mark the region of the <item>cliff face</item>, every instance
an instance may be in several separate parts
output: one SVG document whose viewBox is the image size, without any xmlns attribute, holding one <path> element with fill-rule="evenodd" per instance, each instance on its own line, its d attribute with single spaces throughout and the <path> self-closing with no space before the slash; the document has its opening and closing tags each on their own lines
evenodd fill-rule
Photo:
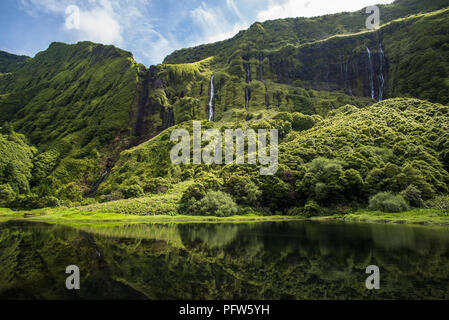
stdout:
<svg viewBox="0 0 449 320">
<path fill-rule="evenodd" d="M 237 51 L 243 48 L 251 48 L 257 50 L 276 50 L 288 44 L 296 46 L 315 41 L 320 41 L 336 35 L 349 34 L 365 31 L 365 21 L 367 17 L 365 9 L 354 12 L 347 12 L 311 18 L 293 18 L 272 20 L 261 23 L 257 22 L 248 29 L 240 32 L 234 37 L 230 39 L 210 44 L 206 44 L 196 47 L 178 50 L 167 56 L 164 61 L 165 64 L 196 62 L 212 56 L 219 57 L 220 61 L 225 61 Z M 389 5 L 379 5 L 381 12 L 381 24 L 385 24 L 397 19 L 404 18 L 411 15 L 431 12 L 445 8 L 449 6 L 449 0 L 397 0 Z"/>
<path fill-rule="evenodd" d="M 445 104 L 449 102 L 449 85 L 447 79 L 449 72 L 449 37 L 445 30 L 449 30 L 449 9 L 445 9 L 429 13 L 424 13 L 392 21 L 376 31 L 368 31 L 331 37 L 326 39 L 303 43 L 299 40 L 274 49 L 260 48 L 268 36 L 270 23 L 254 25 L 248 30 L 229 40 L 223 50 L 229 53 L 224 59 L 222 52 L 208 52 L 216 54 L 201 73 L 202 86 L 207 87 L 208 74 L 215 74 L 214 79 L 215 120 L 233 117 L 242 118 L 270 107 L 285 111 L 299 111 L 305 113 L 317 113 L 324 115 L 333 108 L 340 106 L 342 102 L 363 105 L 370 101 L 379 101 L 392 97 L 411 96 Z M 203 90 L 199 96 L 197 92 L 187 90 L 183 92 L 174 93 L 177 98 L 186 100 L 186 96 L 199 100 L 203 109 L 207 109 L 209 91 Z M 204 52 L 204 47 L 175 52 L 165 61 L 176 61 L 196 56 L 195 52 Z M 176 74 L 176 83 L 183 82 L 184 74 Z M 411 2 L 399 1 L 396 5 L 411 5 Z M 340 17 L 328 16 L 323 20 L 336 19 Z M 195 116 L 205 119 L 205 115 L 202 113 Z M 305 107 L 309 103 L 314 104 L 312 108 Z M 190 64 L 177 64 L 186 68 Z M 229 109 L 233 109 L 233 115 L 229 115 Z M 176 100 L 172 94 L 170 101 Z M 214 44 L 218 48 L 223 44 Z M 177 116 L 175 109 L 175 121 Z M 233 45 L 238 42 L 239 46 Z"/>
<path fill-rule="evenodd" d="M 12 72 L 0 77 L 0 127 L 9 122 L 15 130 L 26 135 L 30 142 L 39 148 L 39 156 L 34 159 L 35 176 L 31 181 L 31 189 L 36 193 L 47 194 L 49 188 L 53 197 L 65 198 L 70 191 L 60 189 L 68 186 L 76 190 L 75 194 L 81 194 L 91 186 L 104 174 L 104 170 L 112 165 L 113 160 L 120 151 L 128 147 L 133 138 L 130 128 L 133 123 L 138 123 L 138 102 L 136 89 L 140 83 L 139 74 L 144 67 L 136 64 L 131 53 L 113 47 L 83 42 L 75 45 L 54 43 L 45 51 L 38 54 L 32 59 L 28 59 Z"/>
<path fill-rule="evenodd" d="M 310 45 L 295 49 L 289 54 L 290 48 L 286 48 L 275 54 L 268 55 L 269 67 L 275 81 L 282 83 L 291 84 L 296 80 L 301 80 L 304 86 L 323 91 L 342 91 L 349 96 L 364 96 L 379 101 L 387 97 L 387 82 L 389 67 L 388 60 L 377 34 L 373 34 L 365 38 L 353 38 L 339 39 Z"/>
<path fill-rule="evenodd" d="M 449 102 L 449 87 L 446 80 L 449 73 L 448 63 L 449 57 L 448 34 L 444 31 L 449 29 L 449 10 L 444 10 L 429 14 L 421 15 L 394 22 L 381 28 L 379 31 L 350 36 L 339 37 L 298 47 L 289 46 L 267 56 L 272 79 L 278 82 L 289 84 L 298 79 L 302 80 L 304 84 L 318 90 L 341 90 L 350 95 L 370 97 L 376 100 L 381 100 L 390 97 L 411 96 L 445 104 Z"/>
</svg>

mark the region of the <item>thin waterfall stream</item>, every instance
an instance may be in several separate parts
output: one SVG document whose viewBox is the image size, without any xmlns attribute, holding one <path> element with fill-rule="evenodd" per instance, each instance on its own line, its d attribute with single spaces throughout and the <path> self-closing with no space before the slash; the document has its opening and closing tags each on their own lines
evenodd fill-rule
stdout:
<svg viewBox="0 0 449 320">
<path fill-rule="evenodd" d="M 214 121 L 214 107 L 213 103 L 214 95 L 214 82 L 213 84 L 214 79 L 214 75 L 211 76 L 210 85 L 210 94 L 209 109 L 209 116 L 208 120 L 210 121 Z"/>
<path fill-rule="evenodd" d="M 385 55 L 381 44 L 379 44 L 379 52 L 380 64 L 379 83 L 380 81 L 379 90 L 379 101 L 382 101 L 383 99 L 384 92 L 385 80 L 383 72 L 384 72 L 383 68 L 385 57 Z"/>
<path fill-rule="evenodd" d="M 374 80 L 374 70 L 372 58 L 371 52 L 369 48 L 367 46 L 366 48 L 368 56 L 369 66 L 369 77 L 371 93 L 371 97 L 374 101 L 375 97 Z"/>
</svg>

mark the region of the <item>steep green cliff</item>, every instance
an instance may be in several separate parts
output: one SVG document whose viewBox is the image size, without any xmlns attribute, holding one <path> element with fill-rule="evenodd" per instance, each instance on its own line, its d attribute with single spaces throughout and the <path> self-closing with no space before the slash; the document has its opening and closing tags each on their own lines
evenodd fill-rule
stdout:
<svg viewBox="0 0 449 320">
<path fill-rule="evenodd" d="M 326 39 L 332 36 L 355 33 L 366 30 L 365 23 L 367 16 L 364 8 L 356 12 L 328 15 L 312 18 L 293 18 L 273 20 L 262 23 L 257 22 L 248 29 L 240 32 L 231 39 L 211 44 L 207 44 L 196 47 L 176 51 L 166 57 L 163 63 L 183 63 L 199 61 L 211 56 L 218 56 L 220 61 L 227 61 L 237 50 L 252 48 L 256 50 L 277 50 L 281 47 L 288 45 L 298 45 Z M 449 5 L 449 1 L 445 0 L 397 0 L 391 5 L 379 5 L 381 12 L 381 25 L 397 19 L 420 13 L 430 12 L 445 8 Z"/>
<path fill-rule="evenodd" d="M 75 189 L 81 194 L 94 184 L 104 168 L 110 165 L 118 153 L 133 142 L 135 133 L 133 129 L 138 121 L 138 99 L 142 84 L 140 74 L 144 67 L 136 64 L 131 54 L 111 46 L 105 46 L 84 42 L 73 45 L 54 43 L 45 51 L 28 60 L 14 72 L 0 77 L 0 123 L 9 122 L 15 130 L 26 135 L 32 144 L 38 147 L 39 154 L 34 160 L 34 174 L 30 182 L 33 192 L 39 195 L 51 195 L 63 199 L 69 197 L 71 192 L 63 188 Z"/>
<path fill-rule="evenodd" d="M 0 75 L 11 72 L 16 70 L 26 62 L 31 58 L 24 56 L 19 56 L 15 55 L 2 51 L 0 51 Z"/>
</svg>

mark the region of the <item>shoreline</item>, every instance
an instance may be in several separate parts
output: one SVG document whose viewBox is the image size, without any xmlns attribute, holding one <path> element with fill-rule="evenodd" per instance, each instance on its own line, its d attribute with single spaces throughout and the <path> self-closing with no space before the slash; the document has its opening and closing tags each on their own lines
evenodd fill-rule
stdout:
<svg viewBox="0 0 449 320">
<path fill-rule="evenodd" d="M 7 209 L 0 209 L 0 222 L 15 221 L 22 221 L 56 223 L 134 223 L 246 223 L 269 222 L 317 221 L 332 221 L 349 222 L 372 223 L 395 224 L 403 224 L 429 226 L 449 226 L 449 210 L 431 209 L 416 209 L 400 213 L 390 213 L 376 212 L 365 210 L 360 210 L 346 215 L 340 214 L 326 216 L 307 218 L 299 216 L 283 216 L 279 215 L 265 216 L 255 214 L 239 215 L 228 217 L 206 216 L 168 215 L 129 215 L 120 213 L 104 212 L 85 212 L 75 208 L 53 208 L 28 211 L 14 211 Z"/>
<path fill-rule="evenodd" d="M 335 215 L 315 218 L 314 220 L 325 221 L 335 221 L 352 222 L 371 223 L 394 224 L 410 225 L 433 226 L 449 226 L 449 210 L 437 209 L 415 209 L 400 213 L 388 213 L 365 210 L 361 210 L 345 215 Z"/>
<path fill-rule="evenodd" d="M 302 221 L 307 219 L 297 216 L 264 216 L 253 214 L 243 215 L 239 215 L 228 217 L 206 216 L 168 215 L 151 215 L 143 216 L 101 212 L 84 212 L 74 209 L 68 209 L 62 210 L 58 214 L 55 209 L 49 209 L 50 212 L 46 213 L 45 211 L 36 213 L 28 212 L 13 212 L 5 213 L 0 210 L 0 222 L 13 221 L 21 221 L 55 223 L 242 223 L 265 222 Z"/>
</svg>

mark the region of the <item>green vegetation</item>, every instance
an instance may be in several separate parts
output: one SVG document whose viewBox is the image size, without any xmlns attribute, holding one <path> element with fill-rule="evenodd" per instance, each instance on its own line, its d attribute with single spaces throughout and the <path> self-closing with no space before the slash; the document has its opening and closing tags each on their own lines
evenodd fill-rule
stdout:
<svg viewBox="0 0 449 320">
<path fill-rule="evenodd" d="M 400 195 L 384 200 L 389 206 L 384 210 L 403 211 L 407 206 L 422 207 L 424 202 L 447 193 L 449 180 L 445 149 L 449 111 L 448 107 L 412 99 L 393 99 L 360 109 L 352 106 L 346 106 L 330 113 L 326 119 L 316 117 L 309 123 L 314 126 L 305 132 L 301 126 L 294 130 L 292 125 L 296 118 L 308 118 L 298 114 L 279 113 L 270 119 L 241 122 L 237 126 L 256 128 L 280 128 L 282 123 L 289 124 L 280 143 L 280 168 L 275 176 L 261 177 L 256 167 L 246 165 L 208 166 L 204 165 L 188 166 L 175 166 L 170 163 L 169 152 L 174 143 L 169 141 L 170 129 L 152 140 L 122 154 L 111 174 L 99 191 L 105 193 L 134 184 L 157 194 L 158 185 L 174 186 L 178 191 L 179 212 L 199 214 L 201 209 L 193 209 L 197 205 L 207 203 L 206 194 L 210 191 L 219 191 L 231 195 L 244 212 L 246 208 L 258 212 L 298 215 L 306 217 L 344 212 L 350 208 L 367 206 L 370 198 L 381 192 L 389 192 Z M 191 130 L 191 122 L 173 128 L 183 127 Z M 219 125 L 204 122 L 204 129 Z M 180 181 L 185 181 L 183 190 L 176 187 Z M 162 188 L 169 195 L 174 193 Z"/>
<path fill-rule="evenodd" d="M 395 213 L 389 213 L 377 211 L 372 211 L 362 210 L 347 214 L 348 215 L 339 215 L 323 218 L 326 219 L 335 219 L 347 221 L 369 222 L 382 223 L 414 224 L 429 225 L 449 225 L 449 211 L 445 210 L 431 209 L 414 209 L 412 210 L 406 211 L 399 214 Z"/>
<path fill-rule="evenodd" d="M 204 197 L 202 197 L 199 201 L 194 198 L 189 199 L 185 205 L 181 210 L 190 215 L 211 216 L 226 217 L 238 214 L 239 209 L 238 207 L 230 195 L 220 191 L 210 191 L 205 193 Z"/>
<path fill-rule="evenodd" d="M 410 208 L 404 198 L 400 195 L 394 195 L 388 192 L 381 192 L 372 197 L 369 202 L 369 209 L 375 211 L 379 211 L 393 213 L 398 213 L 406 211 Z"/>
<path fill-rule="evenodd" d="M 297 45 L 325 39 L 335 35 L 351 34 L 365 30 L 366 10 L 361 10 L 353 13 L 343 13 L 310 18 L 297 18 L 281 19 L 254 24 L 247 30 L 241 32 L 231 39 L 211 44 L 203 45 L 193 48 L 179 50 L 166 57 L 164 63 L 182 63 L 199 61 L 208 57 L 218 56 L 225 61 L 234 55 L 236 51 L 252 48 L 256 50 L 275 50 L 288 45 Z M 435 11 L 448 6 L 448 0 L 428 0 L 424 2 L 419 0 L 410 0 L 406 1 L 395 1 L 392 5 L 380 5 L 382 24 L 418 13 Z"/>
<path fill-rule="evenodd" d="M 448 57 L 449 1 L 437 0 L 428 1 L 402 0 L 382 7 L 383 26 L 377 31 L 363 31 L 366 15 L 363 11 L 312 18 L 286 19 L 254 24 L 251 28 L 226 41 L 178 51 L 167 57 L 166 63 L 148 68 L 135 62 L 131 53 L 113 47 L 87 42 L 70 45 L 55 43 L 34 58 L 20 57 L 0 52 L 0 206 L 21 210 L 50 207 L 77 208 L 82 212 L 150 216 L 155 215 L 172 216 L 180 214 L 226 216 L 237 214 L 279 215 L 309 217 L 346 213 L 357 208 L 401 212 L 410 207 L 444 209 L 445 202 L 440 200 L 449 194 L 449 107 Z M 225 166 L 174 166 L 168 156 L 175 143 L 169 140 L 172 129 L 183 128 L 192 132 L 192 120 L 202 120 L 202 129 L 278 129 L 280 138 L 279 169 L 275 176 L 260 176 L 256 166 L 230 164 Z M 207 122 L 211 75 L 214 75 L 214 122 Z M 372 104 L 369 67 L 375 70 L 375 99 L 399 97 Z M 373 66 L 367 54 L 370 47 Z M 246 92 L 249 98 L 249 105 L 246 111 Z"/>
<path fill-rule="evenodd" d="M 12 72 L 13 72 L 20 68 L 23 64 L 31 58 L 24 56 L 18 56 L 2 51 L 0 51 L 0 76 L 3 74 L 8 75 Z"/>
</svg>

